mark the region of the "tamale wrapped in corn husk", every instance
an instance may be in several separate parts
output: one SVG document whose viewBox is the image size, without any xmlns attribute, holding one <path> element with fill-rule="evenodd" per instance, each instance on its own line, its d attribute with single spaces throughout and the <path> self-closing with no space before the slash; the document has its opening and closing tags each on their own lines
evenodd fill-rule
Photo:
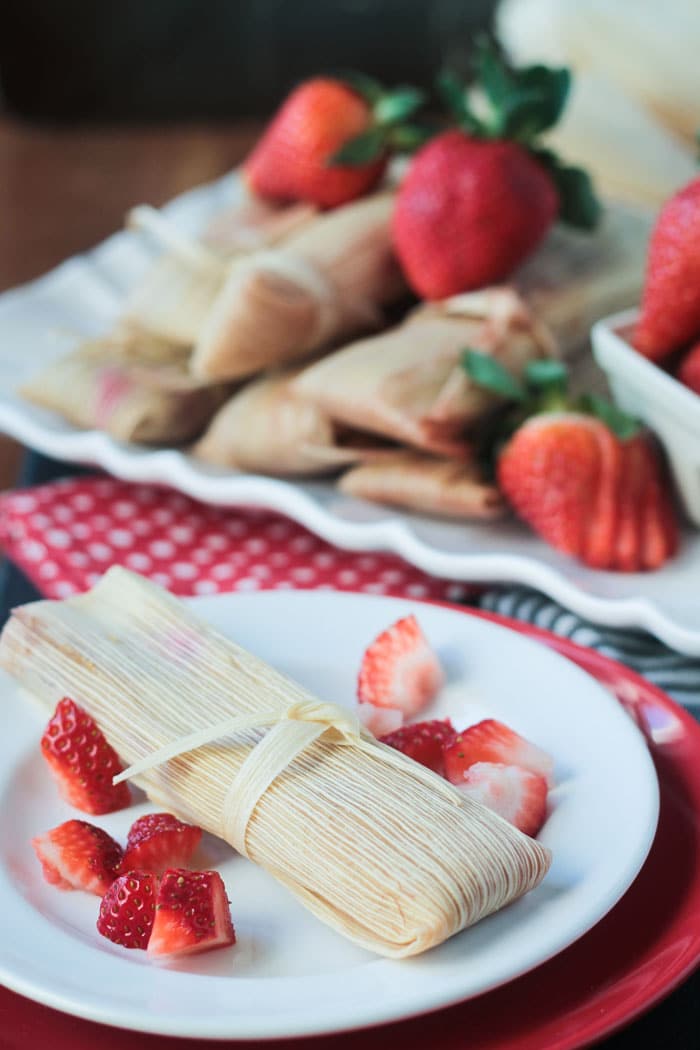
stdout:
<svg viewBox="0 0 700 1050">
<path fill-rule="evenodd" d="M 282 244 L 268 251 L 257 252 L 232 262 L 225 282 L 205 320 L 194 349 L 191 366 L 195 375 L 213 380 L 241 378 L 264 369 L 294 363 L 325 346 L 382 324 L 382 307 L 398 299 L 407 289 L 392 251 L 390 224 L 394 201 L 391 193 L 382 193 L 356 201 L 319 216 L 285 238 Z"/>
<path fill-rule="evenodd" d="M 485 480 L 477 464 L 436 458 L 417 452 L 404 450 L 356 465 L 339 479 L 338 488 L 347 495 L 417 511 L 426 514 L 468 520 L 490 520 L 502 517 L 507 513 L 505 502 L 497 486 Z"/>
<path fill-rule="evenodd" d="M 515 375 L 521 375 L 529 362 L 553 353 L 553 339 L 512 289 L 495 287 L 418 307 L 399 326 L 344 347 L 305 369 L 294 384 L 297 391 L 337 420 L 432 453 L 465 458 L 471 453 L 463 438 L 465 430 L 502 402 L 498 396 L 476 385 L 461 364 L 465 348 L 473 348 L 492 355 Z"/>
<path fill-rule="evenodd" d="M 364 947 L 392 957 L 413 955 L 439 943 L 538 885 L 548 869 L 550 852 L 428 770 L 370 737 L 349 712 L 319 700 L 197 619 L 178 600 L 134 574 L 114 566 L 89 593 L 60 602 L 41 601 L 15 610 L 0 639 L 0 664 L 49 709 L 67 694 L 92 715 L 125 762 L 135 764 L 135 780 L 153 801 L 223 837 L 271 873 L 319 918 Z M 137 765 L 156 749 L 173 744 L 150 769 Z"/>
<path fill-rule="evenodd" d="M 317 406 L 294 391 L 292 386 L 299 370 L 287 370 L 264 375 L 242 387 L 218 410 L 191 453 L 204 462 L 233 469 L 275 475 L 312 476 L 337 471 L 340 467 L 388 453 L 372 435 L 353 434 L 335 423 Z"/>
<path fill-rule="evenodd" d="M 124 319 L 177 344 L 190 347 L 197 341 L 205 320 L 225 282 L 231 260 L 276 245 L 314 219 L 317 210 L 306 204 L 282 206 L 247 197 L 230 209 L 215 216 L 199 238 L 191 238 L 183 234 L 156 210 L 142 205 L 131 210 L 128 217 L 128 225 L 149 234 L 165 249 L 133 290 L 125 306 Z"/>
<path fill-rule="evenodd" d="M 209 385 L 193 378 L 188 369 L 188 354 L 181 349 L 134 330 L 124 330 L 111 337 L 87 343 L 50 363 L 20 389 L 21 395 L 41 407 L 56 412 L 76 426 L 103 430 L 118 440 L 147 444 L 181 444 L 197 437 L 231 389 L 221 384 Z"/>
<path fill-rule="evenodd" d="M 543 244 L 511 278 L 511 283 L 539 319 L 552 333 L 562 356 L 569 360 L 588 352 L 590 329 L 594 322 L 611 313 L 630 307 L 639 301 L 651 222 L 649 215 L 637 209 L 612 204 L 606 207 L 598 228 L 591 233 L 570 229 L 560 225 L 551 230 Z"/>
</svg>

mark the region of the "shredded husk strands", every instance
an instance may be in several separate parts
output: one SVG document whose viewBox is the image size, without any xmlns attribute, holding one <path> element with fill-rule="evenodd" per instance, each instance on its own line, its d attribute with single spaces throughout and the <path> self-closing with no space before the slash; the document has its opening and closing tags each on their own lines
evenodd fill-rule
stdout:
<svg viewBox="0 0 700 1050">
<path fill-rule="evenodd" d="M 540 882 L 549 867 L 550 852 L 429 771 L 373 739 L 365 730 L 353 729 L 354 716 L 319 700 L 197 619 L 178 600 L 134 574 L 114 566 L 89 593 L 60 602 L 41 601 L 15 610 L 0 639 L 0 664 L 49 709 L 64 695 L 69 695 L 93 716 L 125 762 L 135 763 L 162 746 L 233 717 L 274 727 L 267 732 L 250 728 L 227 734 L 133 777 L 153 801 L 225 838 L 272 874 L 318 917 L 363 947 L 393 958 L 422 952 L 529 891 Z M 231 797 L 231 782 L 246 798 Z M 243 783 L 236 775 L 246 761 Z"/>
</svg>

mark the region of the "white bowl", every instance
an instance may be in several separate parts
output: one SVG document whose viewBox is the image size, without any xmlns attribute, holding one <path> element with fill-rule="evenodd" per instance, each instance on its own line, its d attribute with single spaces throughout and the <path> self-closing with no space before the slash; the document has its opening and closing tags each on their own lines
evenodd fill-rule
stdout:
<svg viewBox="0 0 700 1050">
<path fill-rule="evenodd" d="M 601 320 L 594 325 L 591 334 L 594 357 L 606 374 L 615 400 L 624 411 L 644 422 L 657 436 L 665 450 L 682 503 L 690 520 L 700 528 L 700 397 L 635 350 L 626 337 L 635 322 L 637 314 L 634 309 Z"/>
</svg>

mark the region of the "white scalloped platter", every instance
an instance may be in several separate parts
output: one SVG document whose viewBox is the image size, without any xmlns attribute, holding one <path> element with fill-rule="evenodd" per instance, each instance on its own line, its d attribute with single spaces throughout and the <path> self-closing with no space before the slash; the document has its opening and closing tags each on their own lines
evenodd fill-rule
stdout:
<svg viewBox="0 0 700 1050">
<path fill-rule="evenodd" d="M 0 296 L 0 429 L 34 449 L 65 461 L 98 465 L 121 479 L 163 483 L 208 503 L 228 506 L 255 505 L 287 514 L 333 544 L 352 550 L 391 550 L 428 573 L 462 581 L 519 583 L 536 587 L 586 619 L 605 626 L 645 628 L 674 649 L 700 657 L 700 621 L 697 596 L 700 583 L 700 533 L 687 530 L 679 556 L 656 573 L 644 574 L 605 573 L 586 569 L 549 548 L 516 521 L 482 524 L 449 523 L 341 497 L 331 482 L 291 482 L 207 468 L 180 451 L 150 449 L 118 442 L 98 432 L 80 430 L 21 399 L 15 390 L 48 360 L 69 350 L 78 337 L 103 333 L 115 320 L 125 295 L 152 260 L 152 246 L 136 232 L 120 232 L 87 254 L 70 259 L 43 278 Z M 240 191 L 235 175 L 182 195 L 163 210 L 185 231 L 197 232 L 213 213 L 231 203 Z"/>
</svg>

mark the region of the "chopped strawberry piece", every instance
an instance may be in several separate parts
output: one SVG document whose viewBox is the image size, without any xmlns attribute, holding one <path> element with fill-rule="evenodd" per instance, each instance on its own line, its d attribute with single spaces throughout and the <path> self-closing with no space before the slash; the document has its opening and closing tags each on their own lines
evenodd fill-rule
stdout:
<svg viewBox="0 0 700 1050">
<path fill-rule="evenodd" d="M 415 717 L 433 698 L 443 683 L 444 676 L 436 656 L 430 647 L 415 617 L 411 615 L 398 621 L 378 636 L 367 649 L 362 660 L 358 681 L 358 698 L 361 703 L 368 703 L 378 707 L 397 708 L 407 718 Z"/>
<path fill-rule="evenodd" d="M 81 889 L 100 896 L 107 891 L 116 877 L 121 865 L 123 853 L 122 847 L 103 830 L 85 821 L 72 819 L 31 840 L 32 846 L 41 863 L 46 881 L 64 890 Z"/>
<path fill-rule="evenodd" d="M 214 871 L 191 871 L 180 869 L 170 869 L 164 873 L 158 892 L 154 925 L 148 947 L 149 954 L 179 956 L 236 943 L 235 934 L 231 919 L 225 886 L 219 874 Z"/>
<path fill-rule="evenodd" d="M 445 751 L 446 776 L 454 784 L 461 785 L 469 768 L 477 763 L 501 763 L 507 765 L 515 765 L 543 776 L 551 783 L 554 764 L 552 758 L 544 751 L 504 724 L 494 719 L 486 719 L 472 726 L 458 735 Z"/>
<path fill-rule="evenodd" d="M 403 725 L 403 713 L 397 709 L 378 707 L 368 703 L 358 703 L 358 717 L 361 722 L 375 737 L 380 738 L 397 730 Z"/>
<path fill-rule="evenodd" d="M 517 766 L 487 762 L 478 762 L 467 770 L 459 786 L 461 791 L 499 815 L 526 834 L 532 836 L 537 835 L 546 820 L 547 782 L 543 776 Z"/>
<path fill-rule="evenodd" d="M 445 770 L 444 754 L 445 748 L 453 742 L 457 734 L 449 719 L 424 721 L 405 726 L 381 738 L 382 742 L 394 748 L 442 776 Z"/>
<path fill-rule="evenodd" d="M 187 867 L 202 837 L 202 828 L 179 821 L 171 813 L 154 813 L 140 817 L 132 825 L 129 831 L 123 865 L 125 871 L 136 868 L 160 874 L 167 868 L 174 867 L 182 868 Z"/>
<path fill-rule="evenodd" d="M 99 932 L 108 939 L 126 948 L 146 949 L 154 923 L 158 880 L 154 873 L 134 870 L 122 875 L 114 881 L 102 900 L 96 926 Z"/>
<path fill-rule="evenodd" d="M 115 750 L 109 744 L 93 719 L 71 699 L 65 697 L 58 704 L 41 740 L 42 752 L 58 784 L 59 789 L 66 802 L 87 813 L 102 814 L 124 808 L 131 803 L 130 789 L 125 782 L 113 787 L 111 779 L 123 769 Z"/>
</svg>

